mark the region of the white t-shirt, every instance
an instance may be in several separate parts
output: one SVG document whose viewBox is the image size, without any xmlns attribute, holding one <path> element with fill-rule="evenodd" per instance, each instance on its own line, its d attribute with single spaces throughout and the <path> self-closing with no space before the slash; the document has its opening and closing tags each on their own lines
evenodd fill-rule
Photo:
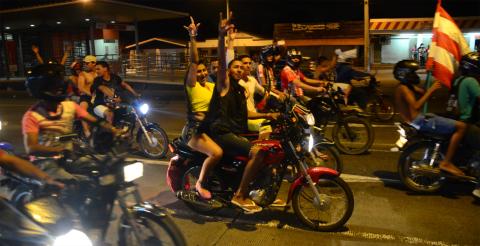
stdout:
<svg viewBox="0 0 480 246">
<path fill-rule="evenodd" d="M 248 80 L 246 81 L 245 82 L 242 78 L 239 82 L 239 84 L 245 88 L 247 92 L 247 107 L 248 111 L 257 112 L 255 105 L 254 96 L 255 92 L 263 95 L 265 91 L 264 89 L 259 83 L 256 78 L 252 76 L 248 76 Z"/>
</svg>

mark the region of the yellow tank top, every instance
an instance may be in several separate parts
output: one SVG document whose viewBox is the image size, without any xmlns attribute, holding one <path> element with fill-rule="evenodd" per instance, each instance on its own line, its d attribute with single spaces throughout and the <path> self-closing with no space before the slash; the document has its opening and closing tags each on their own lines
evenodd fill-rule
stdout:
<svg viewBox="0 0 480 246">
<path fill-rule="evenodd" d="M 208 111 L 210 103 L 210 101 L 212 97 L 215 85 L 214 83 L 208 82 L 205 83 L 205 86 L 203 86 L 198 82 L 196 82 L 195 87 L 186 86 L 187 93 L 190 101 L 191 105 L 192 112 L 203 112 Z"/>
</svg>

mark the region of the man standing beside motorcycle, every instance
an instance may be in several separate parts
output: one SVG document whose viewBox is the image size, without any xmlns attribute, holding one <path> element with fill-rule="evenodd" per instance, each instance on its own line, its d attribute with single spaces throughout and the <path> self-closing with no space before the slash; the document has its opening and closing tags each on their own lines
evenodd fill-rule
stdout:
<svg viewBox="0 0 480 246">
<path fill-rule="evenodd" d="M 72 133 L 74 120 L 80 118 L 101 126 L 114 133 L 119 132 L 109 124 L 103 121 L 99 121 L 73 101 L 66 101 L 64 74 L 64 70 L 63 66 L 54 64 L 44 64 L 36 67 L 30 72 L 26 82 L 27 89 L 31 95 L 39 100 L 24 115 L 22 121 L 22 129 L 25 146 L 27 153 L 37 157 L 55 157 L 65 151 L 71 151 L 74 144 L 70 141 L 62 142 L 56 137 Z M 47 158 L 42 161 L 41 165 L 43 170 L 50 171 L 55 178 L 68 179 L 74 179 L 73 176 L 58 166 L 57 161 Z"/>
<path fill-rule="evenodd" d="M 220 15 L 218 49 L 219 69 L 216 86 L 211 101 L 207 118 L 210 126 L 210 134 L 214 139 L 216 143 L 220 145 L 226 154 L 234 155 L 249 156 L 249 160 L 246 165 L 239 187 L 231 201 L 231 203 L 239 207 L 248 212 L 258 212 L 263 209 L 254 203 L 248 196 L 248 187 L 250 183 L 255 177 L 259 170 L 262 162 L 265 155 L 259 147 L 254 146 L 245 138 L 239 136 L 239 134 L 247 132 L 247 118 L 264 118 L 268 115 L 252 112 L 248 112 L 245 91 L 245 89 L 238 83 L 241 78 L 243 73 L 241 60 L 235 59 L 228 64 L 228 70 L 227 72 L 225 41 L 225 35 L 235 27 L 230 22 L 230 18 L 224 20 L 221 13 Z"/>
<path fill-rule="evenodd" d="M 393 72 L 394 76 L 400 83 L 397 87 L 395 93 L 395 104 L 402 119 L 413 127 L 422 132 L 426 132 L 434 134 L 447 135 L 451 135 L 450 142 L 444 159 L 439 165 L 440 169 L 454 175 L 465 176 L 464 172 L 457 167 L 452 163 L 452 159 L 459 145 L 465 134 L 467 127 L 465 123 L 442 117 L 432 114 L 422 114 L 421 111 L 423 105 L 432 95 L 437 89 L 441 88 L 440 82 L 435 82 L 417 101 L 416 96 L 422 89 L 417 86 L 420 82 L 420 79 L 416 72 L 420 67 L 418 62 L 413 60 L 402 60 L 395 65 Z"/>
<path fill-rule="evenodd" d="M 96 61 L 96 57 L 92 55 L 88 55 L 84 57 L 84 62 L 86 65 L 87 70 L 80 73 L 78 77 L 78 88 L 80 95 L 80 101 L 79 105 L 86 110 L 91 106 L 91 101 L 92 97 L 91 88 L 96 77 L 97 76 L 95 71 Z M 82 126 L 85 137 L 89 138 L 91 134 L 90 129 L 88 122 L 82 121 Z"/>
<path fill-rule="evenodd" d="M 107 120 L 112 125 L 114 115 L 113 111 L 108 107 L 106 97 L 116 103 L 123 101 L 127 101 L 128 94 L 119 95 L 122 91 L 123 88 L 132 94 L 135 98 L 141 96 L 128 84 L 124 81 L 117 75 L 110 72 L 110 68 L 107 62 L 101 61 L 96 63 L 96 72 L 98 76 L 94 81 L 92 86 L 92 90 L 95 95 L 94 104 L 94 113 L 98 116 Z"/>
</svg>

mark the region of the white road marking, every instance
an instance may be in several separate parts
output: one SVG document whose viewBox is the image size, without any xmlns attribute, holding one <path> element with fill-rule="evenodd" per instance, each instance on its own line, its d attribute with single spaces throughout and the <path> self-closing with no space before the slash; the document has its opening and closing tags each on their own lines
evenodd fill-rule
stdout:
<svg viewBox="0 0 480 246">
<path fill-rule="evenodd" d="M 350 230 L 342 232 L 325 232 L 328 234 L 334 236 L 340 236 L 357 239 L 381 242 L 393 242 L 403 244 L 438 246 L 449 246 L 458 245 L 458 244 L 441 241 L 432 241 L 430 240 L 412 236 L 406 236 L 381 233 L 375 233 L 363 231 L 357 231 Z M 280 223 L 278 220 L 264 221 L 264 222 L 253 219 L 244 219 L 240 218 L 236 219 L 233 217 L 213 216 L 201 215 L 190 210 L 186 209 L 168 209 L 166 210 L 171 214 L 176 214 L 181 216 L 190 217 L 199 216 L 215 222 L 247 224 L 253 224 L 257 227 L 261 227 L 302 232 L 306 230 Z"/>
<path fill-rule="evenodd" d="M 344 232 L 328 232 L 328 234 L 333 235 L 339 235 L 359 239 L 373 240 L 380 241 L 389 241 L 415 245 L 420 245 L 443 246 L 457 245 L 459 244 L 454 244 L 441 241 L 432 241 L 416 237 L 387 234 L 373 233 L 369 232 L 353 231 L 349 230 Z M 278 222 L 274 221 L 272 221 L 265 223 L 259 223 L 255 226 L 273 228 L 278 228 Z M 301 229 L 297 228 L 287 225 L 283 225 L 282 229 L 285 229 L 295 231 L 304 231 Z"/>
<path fill-rule="evenodd" d="M 341 178 L 350 183 L 386 183 L 384 182 L 391 183 L 396 183 L 400 182 L 400 180 L 392 179 L 388 179 L 376 177 L 358 175 L 350 174 L 341 174 Z M 158 160 L 154 160 L 139 158 L 128 158 L 125 160 L 130 161 L 139 161 L 145 163 L 143 164 L 155 165 L 168 166 L 169 162 L 165 161 Z"/>
</svg>

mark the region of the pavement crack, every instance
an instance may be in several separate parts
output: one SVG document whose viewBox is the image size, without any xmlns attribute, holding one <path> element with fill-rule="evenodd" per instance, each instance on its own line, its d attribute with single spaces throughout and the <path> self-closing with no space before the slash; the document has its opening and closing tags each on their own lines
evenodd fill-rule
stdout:
<svg viewBox="0 0 480 246">
<path fill-rule="evenodd" d="M 234 217 L 231 222 L 227 223 L 226 229 L 224 231 L 211 245 L 217 245 L 219 242 L 229 230 L 235 228 L 233 225 L 235 224 L 235 223 L 239 218 L 242 214 L 242 212 L 238 212 Z"/>
</svg>

